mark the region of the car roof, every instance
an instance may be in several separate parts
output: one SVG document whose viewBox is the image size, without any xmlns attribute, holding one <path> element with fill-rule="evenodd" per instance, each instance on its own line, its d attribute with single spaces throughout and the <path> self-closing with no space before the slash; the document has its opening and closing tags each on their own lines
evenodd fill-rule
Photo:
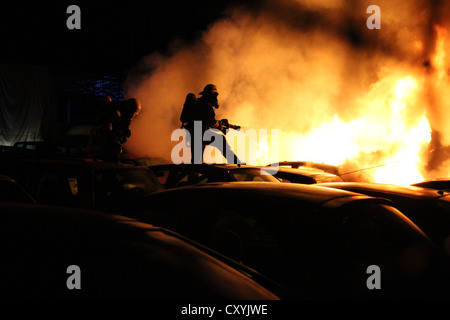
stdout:
<svg viewBox="0 0 450 320">
<path fill-rule="evenodd" d="M 236 164 L 210 164 L 215 167 L 220 168 L 231 170 L 236 169 L 260 169 L 264 167 L 262 167 L 253 165 L 241 164 L 240 165 Z"/>
<path fill-rule="evenodd" d="M 213 182 L 208 184 L 187 186 L 165 190 L 158 192 L 162 194 L 169 192 L 180 192 L 180 190 L 212 190 L 237 192 L 251 194 L 256 194 L 262 197 L 270 197 L 289 198 L 297 200 L 309 202 L 320 205 L 325 205 L 331 207 L 336 207 L 355 200 L 375 200 L 376 198 L 358 193 L 319 186 L 317 184 L 311 185 L 301 184 L 279 183 L 268 182 L 264 183 L 254 182 Z M 385 199 L 378 199 L 380 202 L 387 203 Z"/>
<path fill-rule="evenodd" d="M 0 181 L 13 182 L 14 184 L 15 180 L 4 174 L 0 173 Z"/>
<path fill-rule="evenodd" d="M 44 205 L 32 205 L 0 203 L 0 209 L 3 226 L 12 232 L 32 229 L 43 236 L 44 241 L 52 240 L 51 247 L 55 242 L 52 237 L 60 237 L 64 239 L 74 239 L 68 241 L 69 247 L 65 248 L 69 252 L 73 249 L 83 252 L 83 248 L 109 246 L 112 250 L 115 245 L 126 245 L 133 252 L 139 248 L 143 248 L 142 254 L 151 249 L 150 259 L 154 259 L 156 264 L 166 266 L 167 270 L 178 275 L 181 269 L 188 271 L 189 277 L 200 279 L 216 288 L 222 288 L 216 292 L 221 295 L 230 297 L 234 296 L 239 299 L 251 297 L 258 299 L 278 299 L 278 296 L 256 282 L 248 275 L 252 270 L 242 266 L 242 269 L 238 269 L 238 264 L 231 265 L 227 263 L 228 258 L 219 258 L 218 254 L 180 235 L 169 230 L 135 220 L 131 218 L 113 214 L 81 209 Z M 216 273 L 220 278 L 208 278 L 201 274 L 205 271 Z M 230 285 L 223 280 L 227 278 L 230 280 Z M 140 243 L 149 245 L 147 247 L 140 245 Z M 158 288 L 151 288 L 154 292 Z M 89 255 L 85 256 L 96 259 Z"/>
<path fill-rule="evenodd" d="M 450 182 L 450 178 L 432 178 L 434 179 L 429 179 L 422 181 L 421 181 L 417 183 L 432 182 L 438 181 L 441 182 Z"/>
<path fill-rule="evenodd" d="M 165 168 L 173 168 L 177 167 L 181 168 L 185 167 L 190 168 L 188 167 L 195 168 L 207 168 L 213 170 L 215 169 L 220 170 L 224 170 L 244 169 L 242 168 L 251 169 L 260 169 L 262 168 L 267 169 L 264 167 L 249 165 L 227 164 L 219 164 L 215 163 L 211 164 L 205 163 L 200 164 L 182 163 L 180 164 L 168 163 L 166 164 L 158 164 L 149 166 L 149 168 L 156 168 L 160 169 Z"/>
<path fill-rule="evenodd" d="M 310 161 L 281 161 L 283 162 L 274 163 L 267 165 L 270 166 L 281 166 L 279 167 L 285 166 L 283 167 L 298 168 L 302 167 L 309 168 L 313 168 L 320 169 L 327 172 L 331 173 L 336 174 L 339 172 L 339 166 L 338 166 L 322 163 Z"/>
<path fill-rule="evenodd" d="M 450 187 L 450 179 L 448 178 L 434 178 L 436 179 L 431 179 L 411 184 L 411 186 L 417 186 L 421 187 L 422 186 L 430 188 L 431 187 L 435 189 L 440 188 L 448 188 L 449 185 Z"/>
<path fill-rule="evenodd" d="M 265 169 L 269 172 L 277 171 L 282 172 L 301 175 L 312 176 L 310 177 L 318 176 L 329 177 L 333 177 L 337 176 L 337 175 L 327 172 L 324 171 L 320 169 L 307 167 L 292 168 L 290 167 L 279 167 L 273 166 L 275 167 L 265 167 Z"/>
<path fill-rule="evenodd" d="M 85 167 L 95 169 L 109 169 L 128 168 L 132 168 L 143 167 L 130 164 L 109 162 L 104 161 L 91 158 L 72 158 L 68 157 L 58 158 L 36 157 L 19 157 L 11 159 L 4 159 L 12 164 L 17 163 L 44 164 L 55 165 L 79 167 Z"/>
<path fill-rule="evenodd" d="M 402 196 L 413 198 L 431 199 L 438 198 L 442 197 L 442 194 L 435 190 L 421 187 L 413 186 L 404 186 L 392 184 L 379 183 L 361 182 L 332 182 L 330 183 L 320 183 L 319 185 L 327 187 L 336 188 L 347 190 L 350 190 L 354 192 L 371 192 L 369 191 L 376 192 L 387 194 Z M 444 193 L 444 196 L 450 194 Z"/>
</svg>

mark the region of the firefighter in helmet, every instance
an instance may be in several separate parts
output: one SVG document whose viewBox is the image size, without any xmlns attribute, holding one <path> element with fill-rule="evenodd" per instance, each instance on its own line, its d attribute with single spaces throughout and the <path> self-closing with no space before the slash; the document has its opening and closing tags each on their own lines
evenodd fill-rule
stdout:
<svg viewBox="0 0 450 320">
<path fill-rule="evenodd" d="M 233 151 L 227 141 L 225 135 L 220 133 L 219 131 L 225 132 L 225 130 L 229 128 L 228 119 L 216 120 L 215 109 L 219 108 L 218 96 L 219 94 L 216 86 L 212 84 L 209 84 L 204 87 L 203 91 L 199 93 L 202 97 L 196 99 L 194 111 L 192 112 L 192 116 L 185 128 L 190 132 L 191 140 L 191 145 L 192 163 L 195 159 L 194 154 L 195 149 L 194 145 L 196 141 L 202 141 L 202 146 L 201 150 L 202 154 L 199 158 L 203 161 L 203 152 L 206 146 L 212 143 L 217 139 L 221 139 L 222 150 L 219 150 L 226 159 L 230 159 L 226 155 L 232 155 L 232 163 L 238 164 L 242 163 Z M 194 136 L 193 123 L 195 121 L 201 121 L 202 124 L 201 137 L 196 139 Z M 203 141 L 204 132 L 212 128 L 213 138 L 211 141 Z"/>
<path fill-rule="evenodd" d="M 109 96 L 102 105 L 93 127 L 89 141 L 88 150 L 94 157 L 98 157 L 108 162 L 119 162 L 123 148 L 123 145 L 131 135 L 130 125 L 134 117 L 138 115 L 141 109 L 141 105 L 139 101 L 134 98 L 123 101 L 113 102 Z"/>
</svg>

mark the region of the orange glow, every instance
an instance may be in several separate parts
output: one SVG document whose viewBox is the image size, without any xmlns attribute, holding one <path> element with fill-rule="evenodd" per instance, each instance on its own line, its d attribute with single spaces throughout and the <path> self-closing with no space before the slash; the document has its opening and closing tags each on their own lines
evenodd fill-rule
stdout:
<svg viewBox="0 0 450 320">
<path fill-rule="evenodd" d="M 389 74 L 371 87 L 373 93 L 361 100 L 361 108 L 365 110 L 365 115 L 346 122 L 342 121 L 336 113 L 330 122 L 323 122 L 317 127 L 305 133 L 282 132 L 283 142 L 289 146 L 280 153 L 280 161 L 293 159 L 320 162 L 335 165 L 342 165 L 348 160 L 356 162 L 358 169 L 374 167 L 366 178 L 375 182 L 407 185 L 425 179 L 422 168 L 424 161 L 420 156 L 430 143 L 432 130 L 425 108 L 420 109 L 411 116 L 410 110 L 420 99 L 421 90 L 425 80 L 423 75 L 413 73 L 409 76 L 407 70 L 392 70 Z M 446 65 L 447 61 L 446 52 L 446 30 L 436 26 L 437 39 L 433 62 L 435 69 L 435 85 L 447 78 Z M 370 153 L 376 150 L 386 150 L 385 155 L 378 163 L 376 158 L 369 162 L 358 162 L 357 157 L 360 152 Z M 416 49 L 422 49 L 422 42 L 416 42 Z"/>
<path fill-rule="evenodd" d="M 391 124 L 392 129 L 389 140 L 400 144 L 399 150 L 393 156 L 386 161 L 396 164 L 375 169 L 374 180 L 377 182 L 402 184 L 407 185 L 424 179 L 417 168 L 420 161 L 419 154 L 422 148 L 430 142 L 431 138 L 431 130 L 427 118 L 423 115 L 418 125 L 408 130 L 406 126 L 406 122 L 402 115 L 402 110 L 406 109 L 408 97 L 414 92 L 417 85 L 411 76 L 403 79 L 398 80 L 394 90 L 395 96 L 391 104 L 392 111 Z"/>
<path fill-rule="evenodd" d="M 270 153 L 269 155 L 270 149 L 268 143 L 263 141 L 261 141 L 257 144 L 256 153 L 257 165 L 265 165 L 271 162 L 270 157 Z"/>
<path fill-rule="evenodd" d="M 280 159 L 306 159 L 310 161 L 319 162 L 335 165 L 342 165 L 346 160 L 357 156 L 361 151 L 370 152 L 382 148 L 390 150 L 394 150 L 391 155 L 383 159 L 383 163 L 389 163 L 389 165 L 374 169 L 372 173 L 374 182 L 394 183 L 407 185 L 424 179 L 418 168 L 420 161 L 419 153 L 427 145 L 431 139 L 429 122 L 423 112 L 415 125 L 409 127 L 405 112 L 409 105 L 416 97 L 418 82 L 411 75 L 400 79 L 387 78 L 380 82 L 378 87 L 373 88 L 379 100 L 388 102 L 386 109 L 381 105 L 371 105 L 371 100 L 365 101 L 366 116 L 347 122 L 341 121 L 336 114 L 331 122 L 324 122 L 318 127 L 305 134 L 286 134 L 283 141 L 292 146 L 289 154 L 285 153 L 280 154 Z M 372 165 L 380 165 L 380 163 L 373 162 Z M 364 168 L 364 162 L 359 167 Z"/>
<path fill-rule="evenodd" d="M 402 185 L 408 185 L 415 182 L 424 180 L 424 178 L 420 172 L 418 166 L 420 163 L 420 157 L 419 155 L 422 148 L 428 144 L 431 138 L 431 130 L 428 121 L 425 116 L 423 116 L 421 122 L 411 130 L 403 132 L 403 136 L 404 140 L 400 149 L 396 154 L 387 160 L 388 163 L 394 163 L 392 165 L 381 167 L 376 169 L 374 175 L 374 181 L 382 183 L 392 183 Z"/>
<path fill-rule="evenodd" d="M 217 119 L 227 118 L 231 123 L 256 130 L 279 130 L 278 141 L 256 139 L 251 147 L 246 146 L 244 155 L 233 148 L 240 158 L 249 164 L 262 165 L 284 161 L 309 161 L 341 166 L 343 173 L 358 171 L 365 173 L 344 177 L 349 179 L 402 184 L 410 184 L 424 179 L 450 177 L 450 99 L 449 62 L 450 41 L 445 17 L 434 20 L 434 29 L 428 28 L 430 16 L 438 7 L 449 8 L 443 3 L 434 7 L 418 1 L 399 4 L 393 1 L 381 0 L 376 4 L 383 8 L 383 25 L 379 33 L 355 27 L 356 41 L 347 34 L 348 19 L 359 22 L 360 16 L 347 1 L 334 1 L 332 6 L 326 1 L 291 0 L 268 0 L 268 6 L 253 14 L 238 10 L 212 24 L 198 42 L 175 51 L 169 58 L 157 54 L 149 57 L 147 63 L 154 70 L 150 76 L 139 78 L 135 87 L 130 85 L 128 95 L 137 97 L 143 104 L 143 110 L 133 123 L 133 134 L 129 142 L 130 149 L 152 156 L 167 157 L 173 146 L 165 140 L 178 127 L 180 107 L 188 92 L 199 92 L 207 82 L 218 85 L 220 107 L 216 112 Z M 324 17 L 305 26 L 301 23 L 305 7 Z M 279 150 L 277 159 L 272 158 L 275 149 Z M 421 12 L 412 19 L 412 13 Z M 231 140 L 233 133 L 226 135 Z"/>
<path fill-rule="evenodd" d="M 418 40 L 414 41 L 414 46 L 415 50 L 419 51 L 420 53 L 423 49 L 423 43 L 420 41 L 416 41 Z"/>
<path fill-rule="evenodd" d="M 437 72 L 437 76 L 438 80 L 442 81 L 447 77 L 446 66 L 446 51 L 448 46 L 447 39 L 447 30 L 442 27 L 436 25 L 435 28 L 437 34 L 436 47 L 436 52 L 433 58 L 433 65 L 435 65 Z"/>
</svg>

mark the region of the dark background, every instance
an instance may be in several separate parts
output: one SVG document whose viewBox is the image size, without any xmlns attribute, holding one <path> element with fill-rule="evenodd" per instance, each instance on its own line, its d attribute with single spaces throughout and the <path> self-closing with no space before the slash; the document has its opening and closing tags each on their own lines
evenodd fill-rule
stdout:
<svg viewBox="0 0 450 320">
<path fill-rule="evenodd" d="M 32 3 L 16 2 L 8 4 L 2 4 L 0 16 L 0 27 L 2 48 L 0 58 L 4 61 L 44 65 L 55 68 L 96 73 L 122 78 L 143 57 L 155 51 L 167 54 L 172 41 L 191 41 L 199 37 L 209 24 L 223 16 L 231 6 L 242 5 L 253 5 L 251 1 L 201 1 L 148 1 L 144 2 L 128 1 L 117 2 L 111 1 L 100 1 L 84 3 L 65 2 L 48 4 L 38 1 Z M 72 4 L 78 5 L 81 10 L 81 30 L 69 30 L 66 26 L 66 20 L 71 15 L 66 13 L 67 7 Z"/>
</svg>

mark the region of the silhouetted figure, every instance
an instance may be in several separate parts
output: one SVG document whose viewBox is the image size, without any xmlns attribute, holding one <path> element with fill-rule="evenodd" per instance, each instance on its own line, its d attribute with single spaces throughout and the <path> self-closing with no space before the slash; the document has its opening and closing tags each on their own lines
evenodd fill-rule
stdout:
<svg viewBox="0 0 450 320">
<path fill-rule="evenodd" d="M 127 100 L 119 103 L 117 107 L 117 111 L 118 116 L 117 120 L 113 125 L 113 130 L 118 140 L 121 144 L 125 143 L 131 135 L 131 132 L 129 128 L 134 117 L 138 115 L 141 109 L 141 105 L 139 101 L 134 98 L 131 98 Z"/>
<path fill-rule="evenodd" d="M 190 145 L 192 158 L 191 162 L 203 162 L 203 154 L 205 147 L 220 139 L 221 141 L 222 150 L 219 150 L 226 159 L 228 159 L 227 155 L 232 155 L 232 163 L 238 164 L 242 163 L 233 151 L 227 141 L 225 136 L 226 130 L 231 127 L 229 124 L 227 119 L 216 120 L 215 115 L 215 109 L 219 108 L 217 87 L 212 84 L 208 84 L 200 94 L 201 98 L 196 98 L 193 93 L 189 93 L 186 98 L 180 120 L 184 124 L 181 126 L 190 132 Z M 208 129 L 212 129 L 212 134 L 211 141 L 203 141 L 204 134 Z M 195 121 L 201 121 L 201 131 L 197 132 L 194 129 Z M 201 151 L 201 155 L 195 156 L 196 151 Z M 196 147 L 196 143 L 200 143 L 201 140 L 201 148 Z M 201 137 L 196 137 L 196 134 L 201 134 Z M 235 128 L 240 128 L 236 126 L 231 126 Z"/>
<path fill-rule="evenodd" d="M 110 97 L 107 97 L 106 101 L 103 102 L 96 117 L 95 118 L 88 145 L 88 151 L 92 156 L 100 158 L 108 162 L 119 162 L 123 148 L 123 145 L 131 135 L 130 125 L 133 118 L 140 112 L 141 108 L 139 101 L 133 98 L 124 101 L 112 102 Z"/>
</svg>

